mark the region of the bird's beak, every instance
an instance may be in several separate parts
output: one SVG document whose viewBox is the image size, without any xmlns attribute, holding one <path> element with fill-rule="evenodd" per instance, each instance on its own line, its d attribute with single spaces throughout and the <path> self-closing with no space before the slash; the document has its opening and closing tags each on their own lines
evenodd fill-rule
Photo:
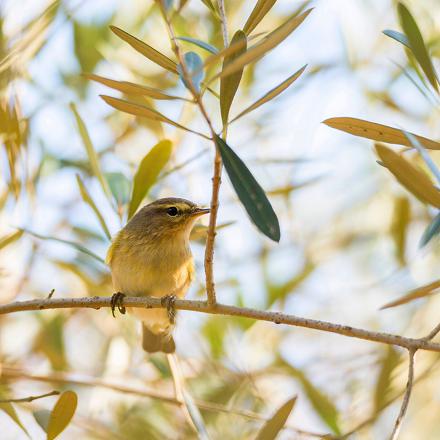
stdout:
<svg viewBox="0 0 440 440">
<path fill-rule="evenodd" d="M 210 213 L 210 209 L 208 208 L 200 208 L 196 207 L 192 212 L 191 215 L 194 216 L 198 217 L 199 216 Z"/>
</svg>

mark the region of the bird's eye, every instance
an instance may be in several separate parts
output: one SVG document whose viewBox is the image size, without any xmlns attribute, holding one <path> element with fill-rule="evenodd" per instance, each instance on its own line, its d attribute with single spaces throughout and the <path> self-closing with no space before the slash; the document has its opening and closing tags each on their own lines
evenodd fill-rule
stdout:
<svg viewBox="0 0 440 440">
<path fill-rule="evenodd" d="M 168 208 L 167 210 L 167 214 L 170 216 L 176 216 L 178 214 L 178 210 L 177 208 L 173 206 L 173 207 Z"/>
</svg>

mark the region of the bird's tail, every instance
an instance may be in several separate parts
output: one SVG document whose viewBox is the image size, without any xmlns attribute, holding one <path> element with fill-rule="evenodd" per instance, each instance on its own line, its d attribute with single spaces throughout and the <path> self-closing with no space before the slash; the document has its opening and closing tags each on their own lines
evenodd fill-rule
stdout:
<svg viewBox="0 0 440 440">
<path fill-rule="evenodd" d="M 161 352 L 168 353 L 175 353 L 175 343 L 171 333 L 163 333 L 155 334 L 150 330 L 142 323 L 142 346 L 145 351 L 149 353 Z"/>
</svg>

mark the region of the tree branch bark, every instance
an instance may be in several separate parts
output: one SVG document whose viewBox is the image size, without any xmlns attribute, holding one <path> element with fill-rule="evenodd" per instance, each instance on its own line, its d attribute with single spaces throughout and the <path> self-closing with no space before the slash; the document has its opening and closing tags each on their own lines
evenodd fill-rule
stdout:
<svg viewBox="0 0 440 440">
<path fill-rule="evenodd" d="M 258 320 L 299 327 L 308 328 L 374 342 L 398 346 L 411 350 L 422 350 L 440 352 L 440 344 L 432 342 L 423 338 L 410 338 L 388 333 L 371 331 L 346 325 L 338 324 L 320 320 L 305 318 L 279 312 L 267 311 L 221 304 L 209 305 L 206 301 L 186 300 L 176 299 L 175 304 L 176 309 L 228 316 L 238 316 Z M 8 304 L 0 305 L 0 315 L 23 311 L 70 308 L 89 308 L 98 309 L 102 307 L 111 307 L 111 297 L 96 297 L 80 298 L 55 298 L 13 302 Z M 144 297 L 125 297 L 122 304 L 126 307 L 163 308 L 160 298 Z"/>
</svg>

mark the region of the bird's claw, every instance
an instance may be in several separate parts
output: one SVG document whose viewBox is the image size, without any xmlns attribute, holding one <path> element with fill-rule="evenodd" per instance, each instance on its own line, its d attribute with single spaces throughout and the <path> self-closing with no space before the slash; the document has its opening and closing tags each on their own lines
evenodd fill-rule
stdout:
<svg viewBox="0 0 440 440">
<path fill-rule="evenodd" d="M 171 325 L 175 323 L 176 311 L 175 306 L 176 296 L 174 295 L 167 295 L 161 298 L 161 305 L 167 309 L 168 317 L 170 321 Z"/>
<path fill-rule="evenodd" d="M 113 294 L 111 298 L 111 309 L 113 317 L 115 318 L 115 310 L 117 307 L 118 311 L 122 314 L 126 314 L 126 309 L 123 305 L 123 300 L 126 295 L 120 292 L 116 292 L 118 293 Z"/>
</svg>

